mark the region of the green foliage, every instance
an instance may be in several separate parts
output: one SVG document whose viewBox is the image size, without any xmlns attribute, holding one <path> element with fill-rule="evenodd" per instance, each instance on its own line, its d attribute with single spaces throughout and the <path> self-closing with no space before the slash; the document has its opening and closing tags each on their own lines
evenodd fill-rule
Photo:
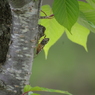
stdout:
<svg viewBox="0 0 95 95">
<path fill-rule="evenodd" d="M 48 52 L 48 51 L 53 44 L 59 39 L 64 32 L 65 31 L 67 35 L 68 38 L 72 41 L 78 44 L 83 46 L 87 52 L 87 38 L 90 32 L 90 31 L 94 33 L 95 33 L 95 0 L 85 0 L 89 3 L 81 2 L 83 1 L 73 0 L 54 0 L 52 9 L 51 10 L 50 6 L 46 5 L 42 6 L 42 11 L 44 11 L 47 15 L 48 16 L 52 15 L 53 14 L 54 14 L 54 17 L 52 19 L 46 18 L 48 19 L 40 19 L 39 23 L 44 26 L 46 27 L 46 29 L 45 33 L 47 38 L 50 38 L 50 40 L 48 44 L 46 45 L 44 49 L 46 58 L 47 58 Z M 45 16 L 45 14 L 41 12 L 41 16 Z M 53 8 L 53 12 L 52 11 Z"/>
<path fill-rule="evenodd" d="M 54 0 L 54 1 L 53 5 L 52 10 L 49 5 L 43 5 L 41 9 L 43 12 L 42 12 L 41 11 L 41 16 L 45 16 L 47 13 L 47 16 L 54 14 L 54 16 L 51 20 L 50 18 L 44 19 L 40 19 L 38 23 L 46 27 L 46 31 L 45 32 L 46 38 L 50 38 L 50 40 L 46 46 L 44 48 L 46 58 L 47 58 L 48 52 L 51 46 L 55 44 L 57 40 L 61 37 L 65 30 L 67 36 L 71 41 L 83 46 L 87 52 L 87 42 L 88 36 L 90 33 L 90 31 L 94 33 L 95 33 L 95 0 L 85 0 L 88 2 L 86 3 L 81 1 L 75 0 Z M 63 91 L 51 89 L 40 87 L 31 87 L 30 85 L 26 85 L 24 88 L 24 92 L 25 92 L 23 95 L 27 94 L 25 93 L 31 92 L 30 94 L 28 95 L 40 95 L 36 93 L 34 93 L 30 91 L 38 91 L 55 92 L 70 95 L 72 95 L 66 91 Z M 42 13 L 45 12 L 45 14 Z"/>
<path fill-rule="evenodd" d="M 70 31 L 71 31 L 71 27 L 75 24 L 78 18 L 79 12 L 79 8 L 78 1 L 76 0 L 54 0 L 53 7 L 52 6 L 53 13 L 55 17 L 56 20 L 62 25 Z"/>
<path fill-rule="evenodd" d="M 50 40 L 46 46 L 44 48 L 46 58 L 47 58 L 48 52 L 48 51 L 52 45 L 54 45 L 55 42 L 61 37 L 64 32 L 64 27 L 63 27 L 56 21 L 54 17 L 51 19 L 40 19 L 39 22 L 40 24 L 46 27 L 46 32 L 45 30 L 46 38 L 50 38 Z M 48 15 L 51 15 L 52 13 L 52 11 L 49 5 L 45 5 L 44 7 L 43 5 L 41 9 Z M 45 13 L 41 12 L 41 16 L 44 16 L 44 14 Z"/>
<path fill-rule="evenodd" d="M 33 93 L 31 94 L 29 95 L 39 95 L 41 94 Z"/>
<path fill-rule="evenodd" d="M 95 0 L 86 0 L 91 6 L 95 9 Z"/>
<path fill-rule="evenodd" d="M 24 95 L 29 92 L 34 91 L 39 91 L 52 92 L 60 93 L 68 95 L 73 95 L 69 93 L 70 92 L 58 90 L 45 88 L 36 86 L 37 87 L 31 87 L 30 85 L 26 85 L 24 88 L 24 94 L 21 95 Z M 39 95 L 41 94 L 33 93 L 30 95 Z"/>
<path fill-rule="evenodd" d="M 95 4 L 95 0 L 91 0 L 94 2 Z"/>
<path fill-rule="evenodd" d="M 78 23 L 84 26 L 90 30 L 90 31 L 95 33 L 95 10 L 92 6 L 87 3 L 83 2 L 80 1 L 79 4 L 81 13 L 80 11 L 80 13 L 79 20 L 78 18 Z M 85 6 L 85 7 L 84 8 L 84 6 Z"/>
<path fill-rule="evenodd" d="M 87 52 L 87 46 L 86 45 L 87 41 L 87 37 L 88 37 L 90 31 L 88 29 L 77 23 L 72 27 L 71 33 L 73 34 L 70 34 L 69 31 L 66 31 L 67 37 L 72 41 L 78 44 L 83 46 Z"/>
</svg>

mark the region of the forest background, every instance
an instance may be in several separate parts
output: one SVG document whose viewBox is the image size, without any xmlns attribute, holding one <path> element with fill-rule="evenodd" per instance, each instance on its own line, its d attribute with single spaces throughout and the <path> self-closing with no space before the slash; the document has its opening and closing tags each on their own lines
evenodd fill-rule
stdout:
<svg viewBox="0 0 95 95">
<path fill-rule="evenodd" d="M 70 41 L 67 37 L 65 33 L 62 36 L 50 49 L 49 51 L 47 61 L 45 58 L 44 51 L 43 51 L 36 57 L 35 58 L 33 64 L 32 71 L 32 75 L 30 80 L 33 87 L 36 86 L 44 87 L 53 89 L 57 89 L 61 90 L 68 91 L 74 95 L 95 95 L 95 34 L 91 32 L 88 37 L 87 45 L 88 51 L 87 53 L 84 48 L 81 46 L 77 44 Z M 47 4 L 52 5 L 53 0 L 43 0 L 43 5 Z M 61 95 L 63 94 L 53 93 L 48 93 L 44 92 L 46 93 L 42 93 L 42 95 Z"/>
</svg>

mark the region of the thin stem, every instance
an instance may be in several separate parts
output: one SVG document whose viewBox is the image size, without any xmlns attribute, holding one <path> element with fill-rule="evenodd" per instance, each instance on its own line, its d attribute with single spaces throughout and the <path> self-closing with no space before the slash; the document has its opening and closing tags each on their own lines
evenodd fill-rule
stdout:
<svg viewBox="0 0 95 95">
<path fill-rule="evenodd" d="M 40 19 L 53 19 L 51 18 L 55 15 L 53 14 L 49 16 L 40 16 Z"/>
</svg>

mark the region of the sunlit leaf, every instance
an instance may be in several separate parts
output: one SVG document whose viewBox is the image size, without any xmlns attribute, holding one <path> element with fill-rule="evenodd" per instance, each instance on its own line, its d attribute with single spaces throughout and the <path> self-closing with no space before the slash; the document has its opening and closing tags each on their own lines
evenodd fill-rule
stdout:
<svg viewBox="0 0 95 95">
<path fill-rule="evenodd" d="M 25 86 L 24 89 L 27 89 L 27 87 L 30 89 L 26 91 L 45 91 L 45 92 L 56 92 L 56 93 L 62 93 L 62 94 L 66 94 L 66 95 L 73 95 L 70 93 L 66 91 L 62 91 L 62 90 L 48 89 L 48 88 L 38 87 L 37 85 L 36 87 L 32 87 L 28 85 L 28 86 Z M 34 95 L 33 93 L 32 95 Z M 31 87 L 31 90 L 30 87 Z M 28 86 L 29 86 L 29 87 Z M 36 94 L 35 94 L 36 95 Z"/>
<path fill-rule="evenodd" d="M 95 0 L 86 0 L 91 6 L 95 9 Z"/>
<path fill-rule="evenodd" d="M 73 34 L 70 34 L 67 30 L 66 33 L 67 35 L 70 40 L 78 44 L 83 46 L 87 52 L 87 38 L 90 32 L 87 28 L 84 27 L 77 23 L 72 27 L 71 33 Z"/>
<path fill-rule="evenodd" d="M 92 6 L 87 3 L 83 2 L 80 1 L 79 4 L 80 8 L 79 6 L 81 12 L 79 18 L 78 19 L 78 23 L 79 23 L 89 29 L 90 31 L 95 33 L 95 10 Z M 85 6 L 85 7 L 84 8 L 84 6 Z"/>
<path fill-rule="evenodd" d="M 72 26 L 75 24 L 79 15 L 79 8 L 78 1 L 76 0 L 54 0 L 52 10 L 53 8 L 53 13 L 55 17 L 56 20 L 62 25 L 70 31 Z"/>
<path fill-rule="evenodd" d="M 83 12 L 87 20 L 93 22 L 94 25 L 95 23 L 95 9 L 87 3 L 83 2 L 80 1 L 79 4 L 80 8 L 79 6 L 81 12 Z M 84 6 L 85 6 L 85 7 L 84 8 Z"/>
<path fill-rule="evenodd" d="M 33 93 L 31 94 L 29 95 L 40 95 L 42 94 Z"/>
<path fill-rule="evenodd" d="M 46 45 L 44 48 L 46 58 L 47 58 L 48 52 L 51 46 L 55 44 L 57 40 L 61 37 L 64 32 L 64 27 L 59 24 L 55 19 L 54 17 L 51 19 L 40 19 L 39 23 L 42 25 L 46 27 L 46 32 L 45 30 L 46 38 L 49 38 L 50 40 Z M 43 7 L 42 5 L 42 9 L 41 7 L 42 11 L 44 11 L 47 15 L 48 16 L 52 14 L 52 11 L 49 5 L 44 5 Z M 41 12 L 41 16 L 45 16 L 43 12 Z"/>
<path fill-rule="evenodd" d="M 95 26 L 92 22 L 88 21 L 82 12 L 81 13 L 78 19 L 78 23 L 82 25 L 88 29 L 92 32 L 94 32 L 95 34 Z"/>
<path fill-rule="evenodd" d="M 23 90 L 24 90 L 24 92 L 30 91 L 31 90 L 31 86 L 30 85 L 26 85 Z"/>
</svg>

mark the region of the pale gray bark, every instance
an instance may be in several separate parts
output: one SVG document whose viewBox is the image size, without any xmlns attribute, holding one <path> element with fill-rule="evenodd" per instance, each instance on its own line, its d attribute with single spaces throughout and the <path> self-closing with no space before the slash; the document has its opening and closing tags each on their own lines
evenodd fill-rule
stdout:
<svg viewBox="0 0 95 95">
<path fill-rule="evenodd" d="M 12 15 L 11 36 L 11 41 L 10 43 L 8 52 L 6 61 L 2 66 L 1 65 L 2 69 L 0 73 L 0 95 L 21 95 L 23 87 L 27 84 L 29 84 L 29 80 L 31 73 L 32 64 L 34 56 L 34 49 L 37 43 L 38 37 L 39 39 L 38 25 L 39 13 L 41 4 L 41 0 L 10 0 L 8 1 L 10 6 Z"/>
</svg>

